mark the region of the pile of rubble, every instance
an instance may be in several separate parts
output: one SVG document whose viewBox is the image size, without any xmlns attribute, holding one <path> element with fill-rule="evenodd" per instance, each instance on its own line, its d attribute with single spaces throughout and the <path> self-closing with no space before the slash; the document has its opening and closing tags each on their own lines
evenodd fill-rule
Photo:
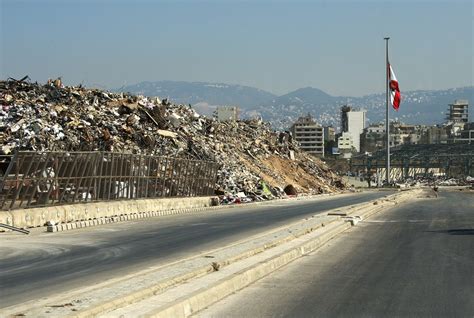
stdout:
<svg viewBox="0 0 474 318">
<path fill-rule="evenodd" d="M 344 188 L 343 182 L 319 160 L 299 150 L 289 133 L 272 131 L 269 125 L 260 121 L 221 122 L 200 115 L 189 105 L 175 105 L 165 99 L 153 98 L 80 87 L 64 87 L 58 79 L 42 85 L 12 79 L 0 82 L 0 154 L 9 154 L 16 150 L 55 151 L 109 151 L 163 155 L 204 160 L 214 160 L 221 164 L 216 189 L 225 202 L 234 202 L 265 199 L 286 194 L 307 193 L 330 193 Z"/>
</svg>

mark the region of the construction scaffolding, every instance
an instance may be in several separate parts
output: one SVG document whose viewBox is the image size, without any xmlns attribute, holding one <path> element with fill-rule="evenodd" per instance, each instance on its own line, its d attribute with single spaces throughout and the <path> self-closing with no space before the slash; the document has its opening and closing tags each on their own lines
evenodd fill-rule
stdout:
<svg viewBox="0 0 474 318">
<path fill-rule="evenodd" d="M 95 201 L 124 200 L 145 198 L 206 196 L 213 194 L 217 176 L 218 166 L 216 162 L 208 161 L 189 160 L 171 157 L 102 152 L 40 152 L 20 151 L 11 156 L 4 156 L 0 158 L 0 209 L 4 210 L 55 205 L 81 203 Z"/>
<path fill-rule="evenodd" d="M 391 148 L 391 162 L 390 179 L 396 181 L 420 176 L 427 177 L 435 175 L 442 175 L 449 178 L 461 178 L 474 175 L 474 144 L 433 144 L 423 145 L 417 144 L 415 145 L 404 145 L 395 148 Z M 352 172 L 357 172 L 372 176 L 375 174 L 379 180 L 385 175 L 386 168 L 386 153 L 383 149 L 372 154 L 357 155 L 352 158 L 350 164 Z"/>
</svg>

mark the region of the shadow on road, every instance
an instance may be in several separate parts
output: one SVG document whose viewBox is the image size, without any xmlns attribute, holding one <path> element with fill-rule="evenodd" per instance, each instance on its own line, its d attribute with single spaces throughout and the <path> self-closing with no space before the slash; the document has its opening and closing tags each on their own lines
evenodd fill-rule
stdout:
<svg viewBox="0 0 474 318">
<path fill-rule="evenodd" d="M 445 230 L 431 231 L 426 231 L 428 232 L 437 233 L 441 233 L 453 235 L 474 235 L 474 229 L 453 229 L 449 230 Z"/>
</svg>

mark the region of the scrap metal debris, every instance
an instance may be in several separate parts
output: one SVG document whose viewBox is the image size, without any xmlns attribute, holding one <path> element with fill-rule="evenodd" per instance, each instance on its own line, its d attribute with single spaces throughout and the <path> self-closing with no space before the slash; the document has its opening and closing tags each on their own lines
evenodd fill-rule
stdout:
<svg viewBox="0 0 474 318">
<path fill-rule="evenodd" d="M 87 89 L 81 86 L 65 87 L 59 78 L 44 85 L 26 82 L 26 77 L 20 80 L 0 81 L 0 155 L 11 154 L 16 150 L 51 151 L 109 151 L 173 156 L 190 159 L 213 160 L 221 164 L 215 189 L 223 203 L 240 203 L 298 194 L 330 193 L 344 188 L 346 184 L 321 161 L 300 150 L 289 133 L 272 131 L 269 124 L 258 120 L 220 122 L 200 115 L 189 105 L 174 105 L 167 99 L 109 92 L 97 89 Z"/>
</svg>

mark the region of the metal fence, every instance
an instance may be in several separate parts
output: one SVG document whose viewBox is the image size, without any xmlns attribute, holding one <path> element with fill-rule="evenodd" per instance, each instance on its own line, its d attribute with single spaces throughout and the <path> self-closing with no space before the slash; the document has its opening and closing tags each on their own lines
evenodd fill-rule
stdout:
<svg viewBox="0 0 474 318">
<path fill-rule="evenodd" d="M 0 209 L 5 210 L 53 205 L 80 203 L 95 201 L 120 200 L 146 198 L 207 196 L 213 194 L 218 168 L 216 162 L 191 160 L 159 156 L 98 152 L 17 152 L 14 156 L 0 158 L 1 168 L 3 177 L 0 173 Z"/>
</svg>

